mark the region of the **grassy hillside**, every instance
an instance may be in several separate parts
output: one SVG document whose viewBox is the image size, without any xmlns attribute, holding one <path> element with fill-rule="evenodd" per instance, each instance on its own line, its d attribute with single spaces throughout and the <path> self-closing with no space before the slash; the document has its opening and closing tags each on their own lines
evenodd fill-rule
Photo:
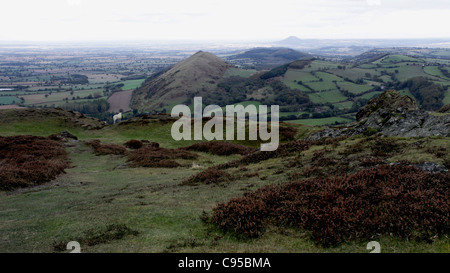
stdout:
<svg viewBox="0 0 450 273">
<path fill-rule="evenodd" d="M 19 189 L 11 192 L 0 192 L 0 251 L 5 252 L 64 252 L 66 243 L 73 240 L 80 241 L 82 252 L 360 252 L 365 253 L 368 240 L 351 240 L 332 247 L 326 247 L 316 243 L 305 229 L 280 225 L 268 225 L 261 236 L 255 239 L 246 239 L 237 237 L 231 233 L 225 233 L 207 221 L 204 212 L 209 216 L 218 204 L 270 185 L 285 185 L 291 180 L 332 174 L 339 171 L 355 172 L 383 162 L 434 162 L 448 165 L 448 151 L 450 144 L 447 138 L 432 137 L 419 139 L 397 138 L 380 139 L 376 137 L 368 138 L 358 136 L 334 141 L 315 142 L 305 149 L 292 149 L 280 155 L 251 161 L 241 166 L 230 165 L 223 171 L 231 178 L 217 184 L 199 183 L 191 186 L 183 183 L 188 178 L 205 171 L 210 167 L 243 160 L 243 156 L 236 154 L 225 156 L 204 152 L 190 151 L 198 156 L 193 159 L 176 159 L 181 166 L 174 168 L 131 167 L 127 155 L 95 155 L 93 148 L 85 143 L 97 138 L 104 144 L 121 145 L 131 139 L 159 142 L 163 148 L 174 148 L 188 146 L 194 142 L 176 142 L 170 139 L 170 123 L 155 119 L 148 123 L 132 122 L 87 131 L 73 122 L 63 123 L 55 117 L 33 115 L 18 117 L 18 111 L 14 115 L 2 109 L 1 135 L 17 135 L 26 134 L 46 136 L 67 129 L 80 139 L 64 144 L 71 167 L 62 175 L 48 183 L 35 187 Z M 383 234 L 370 239 L 380 241 L 383 252 L 449 252 L 449 238 L 444 236 L 433 237 L 430 242 L 411 240 Z M 295 137 L 300 138 L 317 129 L 298 125 Z M 393 147 L 387 151 L 378 149 L 379 145 Z"/>
<path fill-rule="evenodd" d="M 150 78 L 138 89 L 133 94 L 131 102 L 131 106 L 143 112 L 158 109 L 160 110 L 165 108 L 169 105 L 189 102 L 193 97 L 197 95 L 201 96 L 216 88 L 219 79 L 222 78 L 227 69 L 232 67 L 232 66 L 213 54 L 201 51 L 178 63 L 168 70 L 160 74 Z"/>
</svg>

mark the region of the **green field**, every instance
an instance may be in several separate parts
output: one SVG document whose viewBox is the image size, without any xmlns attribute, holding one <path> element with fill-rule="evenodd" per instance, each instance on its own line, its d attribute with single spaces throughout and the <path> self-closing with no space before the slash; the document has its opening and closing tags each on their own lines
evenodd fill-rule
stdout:
<svg viewBox="0 0 450 273">
<path fill-rule="evenodd" d="M 296 82 L 284 81 L 283 82 L 283 83 L 292 89 L 301 90 L 299 91 L 306 92 L 310 92 L 312 91 L 303 85 Z"/>
<path fill-rule="evenodd" d="M 291 116 L 293 115 L 298 117 L 299 116 L 303 114 L 310 114 L 307 112 L 280 112 L 279 115 L 279 117 L 284 117 Z"/>
<path fill-rule="evenodd" d="M 347 78 L 353 81 L 357 81 L 358 79 L 365 78 L 369 78 L 365 75 L 368 73 L 370 74 L 370 77 L 377 76 L 381 75 L 379 71 L 375 71 L 375 69 L 371 69 L 373 65 L 370 65 L 370 68 L 364 68 L 368 66 L 364 64 L 362 65 L 357 66 L 359 67 L 354 67 L 343 69 L 336 69 L 330 70 L 330 72 L 343 78 Z"/>
<path fill-rule="evenodd" d="M 341 92 L 337 90 L 332 90 L 334 91 L 326 91 L 315 93 L 308 94 L 308 95 L 312 102 L 317 103 L 322 103 L 329 102 L 333 103 L 340 102 L 347 100 L 347 97 L 343 96 Z"/>
<path fill-rule="evenodd" d="M 119 82 L 124 84 L 124 86 L 120 89 L 124 90 L 128 90 L 135 89 L 141 86 L 141 84 L 146 80 L 144 79 L 139 79 L 135 80 L 129 80 L 121 82 Z"/>
<path fill-rule="evenodd" d="M 381 94 L 383 92 L 379 91 L 375 91 L 373 92 L 367 93 L 361 96 L 361 98 L 368 99 L 370 99 Z"/>
<path fill-rule="evenodd" d="M 307 85 L 316 91 L 323 91 L 336 90 L 336 84 L 330 81 L 319 81 L 315 82 L 308 82 Z"/>
<path fill-rule="evenodd" d="M 71 99 L 79 97 L 82 99 L 89 96 L 89 95 L 103 97 L 103 89 L 93 89 L 91 90 L 77 90 L 72 92 L 70 91 L 61 92 L 43 93 L 32 95 L 26 95 L 22 96 L 25 100 L 25 105 L 35 105 L 54 104 L 58 104 L 65 103 L 64 99 L 68 98 L 69 102 L 76 102 L 81 100 L 79 99 L 73 100 Z"/>
<path fill-rule="evenodd" d="M 0 105 L 5 105 L 14 104 L 20 102 L 20 99 L 16 98 L 18 97 L 10 96 L 0 96 Z"/>
<path fill-rule="evenodd" d="M 341 65 L 340 63 L 329 62 L 321 60 L 315 60 L 311 62 L 311 64 L 304 68 L 303 71 L 309 72 L 313 71 L 317 71 L 323 69 L 334 69 Z"/>
<path fill-rule="evenodd" d="M 439 69 L 437 66 L 428 66 L 424 67 L 424 72 L 433 76 L 435 76 L 441 78 L 445 80 L 450 81 L 450 78 L 447 77 L 443 75 L 443 74 Z"/>
<path fill-rule="evenodd" d="M 421 65 L 408 65 L 402 64 L 397 68 L 389 68 L 385 70 L 391 73 L 394 73 L 397 79 L 401 81 L 405 81 L 413 77 L 417 77 L 421 76 L 425 77 L 429 76 L 424 71 Z M 397 69 L 398 73 L 395 73 Z"/>
<path fill-rule="evenodd" d="M 256 70 L 246 69 L 237 68 L 231 67 L 233 68 L 230 68 L 225 71 L 224 78 L 230 77 L 233 76 L 239 76 L 244 78 L 248 78 L 249 77 L 256 72 Z"/>
<path fill-rule="evenodd" d="M 349 91 L 349 92 L 357 95 L 368 91 L 372 89 L 373 89 L 373 87 L 369 85 L 356 84 L 351 82 L 345 81 L 343 82 L 338 82 L 337 84 L 342 90 L 346 90 Z"/>
<path fill-rule="evenodd" d="M 332 125 L 336 123 L 334 122 L 342 123 L 346 123 L 352 121 L 351 119 L 339 117 L 331 117 L 327 118 L 319 118 L 313 119 L 315 118 L 308 119 L 290 120 L 285 122 L 289 122 L 293 123 L 306 125 L 311 126 L 315 126 Z"/>
<path fill-rule="evenodd" d="M 443 101 L 444 105 L 449 104 L 450 104 L 450 91 L 448 88 L 445 94 L 444 100 Z"/>
<path fill-rule="evenodd" d="M 334 106 L 340 109 L 350 109 L 352 107 L 353 103 L 352 101 L 344 101 L 346 102 L 336 103 L 335 102 Z"/>
<path fill-rule="evenodd" d="M 314 81 L 319 79 L 315 77 L 309 73 L 305 72 L 301 71 L 303 70 L 292 69 L 288 69 L 284 75 L 283 78 L 283 80 L 288 81 L 306 81 L 304 82 L 310 81 Z"/>
</svg>

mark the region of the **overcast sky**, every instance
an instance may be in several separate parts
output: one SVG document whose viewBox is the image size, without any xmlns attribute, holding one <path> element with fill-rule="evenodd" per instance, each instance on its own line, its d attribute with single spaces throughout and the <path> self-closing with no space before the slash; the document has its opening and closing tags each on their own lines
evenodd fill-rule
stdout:
<svg viewBox="0 0 450 273">
<path fill-rule="evenodd" d="M 155 39 L 174 40 L 268 40 L 282 39 L 290 35 L 303 38 L 450 38 L 450 0 L 285 0 L 258 1 L 248 0 L 167 0 L 161 1 L 145 0 L 0 0 L 0 40 L 60 41 L 119 40 L 151 40 Z"/>
</svg>

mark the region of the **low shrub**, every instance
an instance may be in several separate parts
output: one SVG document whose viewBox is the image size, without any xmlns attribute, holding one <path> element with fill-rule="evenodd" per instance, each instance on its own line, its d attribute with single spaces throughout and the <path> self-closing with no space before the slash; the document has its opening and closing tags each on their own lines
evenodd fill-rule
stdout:
<svg viewBox="0 0 450 273">
<path fill-rule="evenodd" d="M 301 175 L 305 177 L 317 176 L 319 177 L 324 176 L 324 173 L 322 168 L 315 166 L 309 166 L 311 167 L 306 167 L 302 168 Z"/>
<path fill-rule="evenodd" d="M 347 156 L 356 154 L 361 152 L 364 151 L 364 146 L 361 142 L 357 142 L 357 143 L 350 145 L 345 148 L 345 150 L 339 152 L 340 155 L 344 155 Z"/>
<path fill-rule="evenodd" d="M 450 169 L 450 159 L 444 159 L 443 165 L 448 169 Z"/>
<path fill-rule="evenodd" d="M 241 166 L 246 166 L 250 164 L 258 163 L 272 158 L 287 156 L 309 149 L 311 145 L 311 141 L 297 140 L 299 141 L 294 141 L 286 143 L 280 145 L 277 150 L 273 151 L 257 151 L 253 153 L 249 154 L 245 156 L 240 159 L 232 161 L 216 166 L 216 168 L 220 169 L 224 169 Z"/>
<path fill-rule="evenodd" d="M 400 147 L 395 139 L 378 137 L 375 140 L 369 143 L 369 146 L 371 150 L 372 156 L 385 156 L 398 151 L 400 150 Z"/>
<path fill-rule="evenodd" d="M 130 149 L 138 149 L 142 147 L 143 147 L 144 144 L 141 141 L 132 139 L 133 140 L 130 140 L 124 143 L 124 146 Z"/>
<path fill-rule="evenodd" d="M 213 168 L 209 168 L 192 176 L 186 179 L 182 182 L 182 185 L 208 184 L 218 184 L 223 182 L 227 182 L 231 180 L 232 180 L 233 176 L 222 170 L 218 170 Z"/>
<path fill-rule="evenodd" d="M 329 138 L 327 137 L 323 138 L 313 141 L 313 144 L 318 145 L 331 145 L 334 147 L 338 146 L 339 142 L 348 138 L 350 136 L 338 136 L 340 137 Z"/>
<path fill-rule="evenodd" d="M 97 155 L 126 155 L 128 152 L 126 148 L 120 145 L 114 144 L 103 144 L 98 140 L 93 140 L 85 143 L 87 144 L 87 145 L 92 147 L 94 149 L 94 153 Z"/>
<path fill-rule="evenodd" d="M 371 136 L 376 134 L 381 131 L 379 130 L 381 129 L 371 128 L 373 127 L 369 127 L 365 129 L 362 133 L 362 135 L 367 136 Z"/>
<path fill-rule="evenodd" d="M 41 184 L 55 179 L 59 174 L 64 173 L 64 169 L 69 167 L 69 163 L 65 149 L 60 142 L 43 137 L 31 136 L 12 136 L 8 137 L 0 137 L 0 189 L 5 190 L 11 190 L 20 187 L 32 186 Z"/>
<path fill-rule="evenodd" d="M 429 241 L 436 237 L 448 234 L 450 230 L 448 193 L 450 192 L 450 183 L 449 174 L 435 173 L 428 173 L 413 167 L 384 165 L 346 176 L 306 179 L 281 185 L 270 185 L 217 205 L 213 210 L 210 222 L 226 232 L 230 232 L 239 237 L 256 237 L 262 234 L 266 225 L 271 224 L 281 226 L 297 227 L 309 231 L 312 239 L 323 246 L 330 246 L 357 239 L 367 240 L 379 235 L 388 235 L 411 239 Z"/>
<path fill-rule="evenodd" d="M 219 141 L 213 141 L 209 142 L 200 142 L 184 148 L 184 149 L 189 150 L 211 153 L 217 155 L 225 156 L 227 155 L 236 154 L 245 155 L 251 153 L 256 150 L 253 148 L 245 147 L 245 146 L 229 142 Z"/>
<path fill-rule="evenodd" d="M 74 140 L 78 140 L 78 138 L 74 135 L 67 131 L 63 131 L 57 134 L 53 134 L 47 137 L 49 138 L 49 139 L 57 141 L 61 141 L 66 142 L 70 139 Z"/>
<path fill-rule="evenodd" d="M 375 167 L 373 166 L 384 164 L 384 160 L 378 157 L 362 157 L 359 162 L 359 166 L 364 167 Z"/>
<path fill-rule="evenodd" d="M 438 146 L 440 147 L 429 147 L 425 149 L 426 152 L 434 155 L 439 158 L 443 158 L 445 156 L 449 154 L 446 147 Z"/>
</svg>

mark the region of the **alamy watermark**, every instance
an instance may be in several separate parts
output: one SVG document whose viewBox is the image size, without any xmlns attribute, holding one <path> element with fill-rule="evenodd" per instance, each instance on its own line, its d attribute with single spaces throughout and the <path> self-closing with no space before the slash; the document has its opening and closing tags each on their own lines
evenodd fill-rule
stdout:
<svg viewBox="0 0 450 273">
<path fill-rule="evenodd" d="M 180 104 L 172 108 L 171 116 L 179 118 L 172 126 L 171 133 L 173 139 L 177 141 L 180 140 L 192 140 L 192 120 L 193 120 L 193 140 L 224 140 L 224 122 L 225 124 L 225 140 L 235 140 L 235 121 L 236 123 L 236 136 L 237 140 L 255 140 L 269 141 L 260 145 L 260 151 L 273 151 L 277 149 L 279 144 L 279 105 L 271 105 L 270 110 L 270 123 L 268 120 L 268 107 L 265 105 L 256 106 L 251 104 L 244 107 L 242 104 L 232 105 L 226 105 L 225 110 L 225 116 L 222 108 L 217 105 L 208 105 L 203 110 L 202 97 L 194 97 L 193 118 L 191 114 L 191 109 L 186 105 Z M 203 118 L 211 118 L 203 126 Z M 248 138 L 246 139 L 246 123 L 248 123 Z"/>
<path fill-rule="evenodd" d="M 69 250 L 73 250 L 69 253 L 81 253 L 81 250 L 80 243 L 76 241 L 71 241 L 67 243 L 66 249 Z"/>
<path fill-rule="evenodd" d="M 369 253 L 381 253 L 381 246 L 379 242 L 375 241 L 371 241 L 367 244 L 366 249 L 369 250 L 373 250 Z"/>
</svg>

